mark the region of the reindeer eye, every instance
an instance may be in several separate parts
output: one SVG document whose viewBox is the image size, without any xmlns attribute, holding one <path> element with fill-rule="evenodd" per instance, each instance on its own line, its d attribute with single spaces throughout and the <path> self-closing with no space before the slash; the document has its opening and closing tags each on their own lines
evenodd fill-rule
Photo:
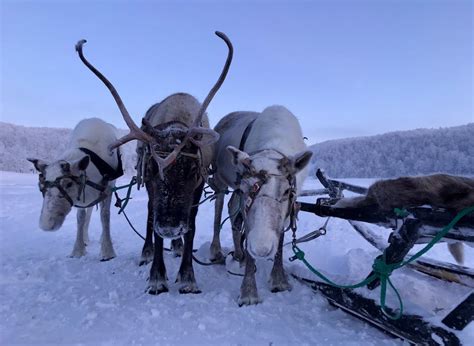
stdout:
<svg viewBox="0 0 474 346">
<path fill-rule="evenodd" d="M 66 188 L 68 188 L 72 187 L 73 183 L 72 182 L 68 182 L 66 185 Z"/>
</svg>

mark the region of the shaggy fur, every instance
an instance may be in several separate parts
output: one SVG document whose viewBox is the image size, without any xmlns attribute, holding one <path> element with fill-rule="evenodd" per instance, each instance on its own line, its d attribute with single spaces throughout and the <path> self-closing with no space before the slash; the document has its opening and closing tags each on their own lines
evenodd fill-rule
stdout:
<svg viewBox="0 0 474 346">
<path fill-rule="evenodd" d="M 382 180 L 376 182 L 370 186 L 366 196 L 340 200 L 337 204 L 338 207 L 362 207 L 371 205 L 375 205 L 380 209 L 384 211 L 390 211 L 396 208 L 406 208 L 427 205 L 440 208 L 445 208 L 457 212 L 474 205 L 474 179 L 470 178 L 443 174 L 435 174 L 435 175 L 412 177 L 401 177 L 396 179 Z M 449 243 L 448 249 L 458 263 L 462 264 L 464 260 L 464 253 L 462 243 Z"/>
<path fill-rule="evenodd" d="M 383 180 L 374 183 L 369 189 L 363 204 L 377 204 L 380 209 L 385 210 L 391 210 L 396 207 L 403 208 L 427 205 L 459 211 L 467 207 L 474 205 L 474 179 L 443 174 L 435 174 L 435 175 L 415 177 L 403 177 L 395 179 Z"/>
</svg>

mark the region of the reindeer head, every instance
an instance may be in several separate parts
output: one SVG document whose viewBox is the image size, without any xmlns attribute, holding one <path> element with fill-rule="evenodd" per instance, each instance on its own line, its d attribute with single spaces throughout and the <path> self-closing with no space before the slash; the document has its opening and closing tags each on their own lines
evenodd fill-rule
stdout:
<svg viewBox="0 0 474 346">
<path fill-rule="evenodd" d="M 199 188 L 204 182 L 203 176 L 207 173 L 204 166 L 204 156 L 209 155 L 209 149 L 204 149 L 205 145 L 197 145 L 190 140 L 181 148 L 175 160 L 168 165 L 161 179 L 158 165 L 149 151 L 153 150 L 155 154 L 161 157 L 165 157 L 184 141 L 189 129 L 186 123 L 190 123 L 189 119 L 193 119 L 202 105 L 190 94 L 178 93 L 170 96 L 158 104 L 153 106 L 147 111 L 142 129 L 147 133 L 158 138 L 163 132 L 168 134 L 160 139 L 156 145 L 152 147 L 148 145 L 144 148 L 142 143 L 137 151 L 145 151 L 143 159 L 146 163 L 146 178 L 148 191 L 152 190 L 149 196 L 154 212 L 154 229 L 160 236 L 168 238 L 184 234 L 188 229 L 188 223 L 191 207 L 194 203 L 195 192 L 201 193 Z M 198 134 L 191 138 L 202 143 L 207 140 L 213 140 L 213 136 Z M 164 119 L 170 119 L 170 117 L 181 120 L 167 121 L 151 126 L 155 123 Z M 205 117 L 203 126 L 207 126 L 207 117 Z M 202 155 L 202 148 L 206 154 Z"/>
<path fill-rule="evenodd" d="M 225 34 L 216 31 L 217 36 L 224 40 L 229 50 L 226 62 L 218 80 L 209 93 L 203 103 L 196 108 L 194 103 L 184 102 L 175 110 L 176 114 L 174 121 L 170 121 L 164 124 L 151 124 L 145 115 L 142 128 L 138 127 L 130 116 L 115 88 L 100 72 L 85 59 L 82 50 L 82 46 L 86 41 L 82 40 L 77 43 L 76 48 L 80 58 L 87 67 L 107 86 L 115 100 L 129 129 L 130 133 L 113 143 L 109 149 L 113 149 L 134 139 L 143 142 L 153 160 L 151 160 L 151 174 L 157 178 L 152 180 L 155 201 L 153 203 L 155 211 L 154 230 L 164 237 L 177 237 L 188 231 L 188 218 L 192 203 L 194 191 L 197 187 L 202 186 L 202 179 L 199 155 L 202 148 L 211 145 L 217 141 L 219 137 L 218 133 L 208 128 L 202 126 L 203 116 L 210 102 L 224 81 L 232 61 L 233 49 L 232 44 Z M 154 106 L 148 111 L 159 111 L 160 107 L 165 107 L 164 103 L 175 97 L 183 96 L 187 94 L 175 94 Z M 190 126 L 178 120 L 181 112 L 189 113 L 193 120 Z"/>
<path fill-rule="evenodd" d="M 272 149 L 261 150 L 249 156 L 246 152 L 241 151 L 232 146 L 226 147 L 232 156 L 232 162 L 236 167 L 240 177 L 239 188 L 241 192 L 241 212 L 243 212 L 247 242 L 247 249 L 253 258 L 273 258 L 278 247 L 278 242 L 281 234 L 288 225 L 290 213 L 296 201 L 296 174 L 305 168 L 309 162 L 312 155 L 312 151 L 304 151 L 290 157 Z"/>
<path fill-rule="evenodd" d="M 80 195 L 81 183 L 79 177 L 89 164 L 90 160 L 89 156 L 85 156 L 73 162 L 61 160 L 49 164 L 42 160 L 30 158 L 27 160 L 32 162 L 39 173 L 39 188 L 43 195 L 43 201 L 39 224 L 40 228 L 46 231 L 56 231 L 61 227 L 67 215 L 71 210 L 75 200 Z"/>
</svg>

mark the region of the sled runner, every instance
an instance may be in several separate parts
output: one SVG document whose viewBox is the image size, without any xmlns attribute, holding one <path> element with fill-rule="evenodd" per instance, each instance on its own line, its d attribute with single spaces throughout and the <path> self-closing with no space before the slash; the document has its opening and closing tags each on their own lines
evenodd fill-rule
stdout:
<svg viewBox="0 0 474 346">
<path fill-rule="evenodd" d="M 328 301 L 332 305 L 360 319 L 392 336 L 416 345 L 437 345 L 441 344 L 448 345 L 461 345 L 460 341 L 456 335 L 450 331 L 442 327 L 434 325 L 424 320 L 422 316 L 405 314 L 399 319 L 394 320 L 389 318 L 381 311 L 377 302 L 358 293 L 353 290 L 334 287 L 322 282 L 303 278 L 293 275 L 300 282 L 309 286 L 315 291 L 323 295 Z M 391 312 L 391 308 L 386 308 Z"/>
</svg>

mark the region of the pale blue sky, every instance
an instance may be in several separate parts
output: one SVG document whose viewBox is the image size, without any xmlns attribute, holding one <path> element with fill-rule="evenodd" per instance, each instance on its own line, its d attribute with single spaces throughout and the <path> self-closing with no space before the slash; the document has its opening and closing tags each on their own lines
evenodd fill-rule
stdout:
<svg viewBox="0 0 474 346">
<path fill-rule="evenodd" d="M 366 135 L 424 127 L 441 127 L 459 125 L 474 121 L 473 115 L 472 2 L 456 0 L 356 1 L 186 1 L 173 2 L 151 1 L 1 1 L 1 120 L 13 123 L 36 126 L 72 127 L 84 117 L 98 116 L 122 128 L 126 127 L 110 94 L 102 84 L 79 60 L 74 49 L 77 39 L 86 38 L 85 54 L 115 85 L 136 122 L 140 120 L 147 108 L 171 93 L 181 91 L 190 93 L 202 101 L 219 75 L 227 53 L 225 44 L 213 34 L 216 29 L 225 32 L 234 44 L 235 54 L 228 78 L 208 109 L 212 127 L 227 113 L 238 110 L 260 111 L 272 104 L 283 104 L 297 116 L 310 143 L 336 138 Z"/>
</svg>

